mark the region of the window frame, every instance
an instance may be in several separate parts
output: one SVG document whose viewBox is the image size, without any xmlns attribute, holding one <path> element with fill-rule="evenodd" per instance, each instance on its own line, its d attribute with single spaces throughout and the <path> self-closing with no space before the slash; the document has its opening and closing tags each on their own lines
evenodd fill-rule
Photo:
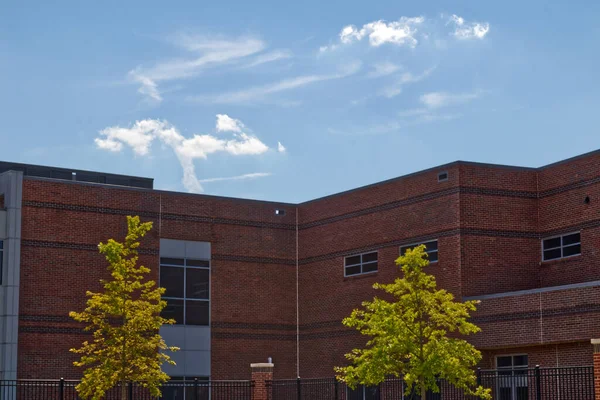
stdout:
<svg viewBox="0 0 600 400">
<path fill-rule="evenodd" d="M 0 285 L 4 284 L 3 283 L 4 262 L 4 240 L 0 240 Z"/>
<path fill-rule="evenodd" d="M 212 264 L 210 259 L 198 258 L 176 257 L 159 257 L 159 287 L 161 287 L 161 267 L 178 268 L 183 268 L 183 297 L 161 296 L 161 300 L 178 300 L 183 302 L 183 320 L 180 324 L 176 322 L 174 325 L 193 326 L 210 326 L 211 320 L 211 309 L 210 305 L 212 294 L 211 263 Z M 188 298 L 187 296 L 187 269 L 199 269 L 208 271 L 208 299 Z M 191 325 L 187 324 L 187 301 L 202 302 L 208 303 L 208 320 L 207 324 L 195 324 Z M 176 259 L 183 260 L 183 265 L 168 263 L 163 263 L 161 259 Z M 200 261 L 207 262 L 209 266 L 202 266 L 188 265 L 188 260 L 193 261 Z"/>
<path fill-rule="evenodd" d="M 567 233 L 546 237 L 542 238 L 540 243 L 541 249 L 542 262 L 548 262 L 580 256 L 582 255 L 582 248 L 581 231 L 573 231 Z M 579 242 L 573 243 L 566 246 L 563 245 L 563 237 L 579 234 Z M 578 254 L 563 256 L 565 246 L 566 247 L 572 247 L 577 245 L 581 246 Z M 544 241 L 560 238 L 560 246 L 544 249 Z M 555 250 L 560 249 L 561 253 L 561 257 L 546 259 L 544 253 L 549 250 Z"/>
<path fill-rule="evenodd" d="M 378 250 L 374 250 L 376 251 L 372 251 L 344 256 L 344 261 L 343 265 L 344 269 L 344 277 L 351 277 L 376 273 L 379 271 L 379 259 Z M 361 272 L 354 274 L 347 274 L 347 267 L 354 267 L 359 265 L 361 268 Z M 377 256 L 377 261 L 371 261 L 364 263 L 363 260 L 363 256 L 373 254 L 374 252 Z M 360 256 L 360 263 L 356 264 L 347 265 L 345 261 L 349 258 L 355 257 Z M 370 265 L 373 264 L 377 264 L 377 270 L 371 271 L 363 272 L 364 265 Z"/>
<path fill-rule="evenodd" d="M 518 398 L 518 388 L 529 388 L 527 372 L 529 368 L 529 355 L 526 353 L 513 353 L 509 354 L 499 354 L 495 356 L 495 370 L 498 377 L 496 384 L 496 389 L 499 394 L 501 388 L 509 388 L 511 394 L 510 399 L 514 400 Z M 511 367 L 498 367 L 498 358 L 511 357 Z M 527 357 L 527 365 L 514 366 L 514 361 L 515 357 L 523 357 L 523 356 Z M 499 375 L 500 371 L 510 372 L 510 375 Z M 501 379 L 500 376 L 506 376 L 510 378 Z M 515 371 L 522 372 L 516 374 Z"/>
<path fill-rule="evenodd" d="M 439 241 L 436 237 L 436 239 L 427 240 L 427 241 L 413 243 L 399 246 L 399 252 L 401 257 L 403 254 L 402 249 L 405 248 L 413 248 L 419 245 L 433 242 L 437 242 L 437 249 L 433 251 L 425 251 L 428 255 L 428 259 L 430 264 L 433 264 L 438 263 L 439 259 Z M 433 253 L 434 252 L 438 253 L 437 255 L 437 259 L 434 261 L 429 260 L 429 253 Z"/>
</svg>

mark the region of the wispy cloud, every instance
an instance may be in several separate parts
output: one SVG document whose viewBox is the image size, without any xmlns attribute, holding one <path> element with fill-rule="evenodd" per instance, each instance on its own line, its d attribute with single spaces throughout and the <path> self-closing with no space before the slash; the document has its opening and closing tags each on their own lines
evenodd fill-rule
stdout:
<svg viewBox="0 0 600 400">
<path fill-rule="evenodd" d="M 198 102 L 220 104 L 242 104 L 253 103 L 263 100 L 269 95 L 302 87 L 323 81 L 343 78 L 356 73 L 360 68 L 360 63 L 354 63 L 344 66 L 340 72 L 334 74 L 312 75 L 307 75 L 290 78 L 266 85 L 252 87 L 245 89 L 213 95 L 206 95 L 192 96 L 187 99 Z"/>
<path fill-rule="evenodd" d="M 227 181 L 247 180 L 254 179 L 263 177 L 267 177 L 272 175 L 272 173 L 264 173 L 250 173 L 237 176 L 229 177 L 222 177 L 203 179 L 199 180 L 200 183 L 207 183 Z"/>
<path fill-rule="evenodd" d="M 198 159 L 206 159 L 210 154 L 221 152 L 236 156 L 243 155 L 259 155 L 268 151 L 269 147 L 255 136 L 243 132 L 234 134 L 233 139 L 222 139 L 206 134 L 196 134 L 188 138 L 184 137 L 177 128 L 166 121 L 151 119 L 137 121 L 130 127 L 113 126 L 103 129 L 95 140 L 96 146 L 100 149 L 115 152 L 120 152 L 128 145 L 137 156 L 145 156 L 149 154 L 152 143 L 157 140 L 173 150 L 178 159 L 183 170 L 183 176 L 182 181 L 184 186 L 188 191 L 198 193 L 203 191 L 201 182 L 196 176 L 194 161 Z M 241 122 L 237 122 L 235 126 L 240 127 L 244 126 Z"/>
<path fill-rule="evenodd" d="M 370 78 L 377 78 L 390 75 L 398 71 L 402 68 L 400 65 L 395 64 L 391 62 L 384 62 L 373 64 L 372 69 L 367 75 Z"/>
<path fill-rule="evenodd" d="M 285 146 L 280 142 L 278 142 L 277 149 L 279 153 L 285 153 L 287 150 Z"/>
<path fill-rule="evenodd" d="M 464 93 L 434 92 L 424 94 L 418 99 L 422 104 L 428 108 L 433 109 L 466 103 L 480 97 L 481 92 L 477 91 L 478 92 Z"/>
<path fill-rule="evenodd" d="M 292 52 L 288 50 L 276 50 L 274 51 L 258 55 L 251 60 L 251 61 L 246 64 L 241 67 L 243 68 L 250 68 L 267 63 L 276 61 L 286 59 L 292 58 L 293 56 Z"/>
<path fill-rule="evenodd" d="M 207 69 L 219 66 L 240 63 L 251 56 L 257 56 L 249 60 L 243 67 L 252 67 L 290 57 L 292 53 L 286 50 L 277 50 L 267 53 L 259 54 L 266 49 L 266 44 L 261 39 L 251 36 L 243 36 L 235 38 L 229 38 L 197 35 L 179 34 L 171 37 L 171 43 L 175 46 L 180 48 L 186 52 L 186 57 L 163 61 L 149 67 L 139 66 L 128 73 L 128 80 L 140 85 L 138 92 L 155 102 L 159 102 L 163 99 L 158 85 L 162 82 L 189 79 L 197 76 Z"/>
<path fill-rule="evenodd" d="M 401 74 L 393 83 L 386 86 L 380 91 L 380 95 L 388 98 L 392 98 L 402 93 L 403 87 L 406 85 L 419 82 L 428 77 L 437 67 L 431 67 L 424 71 L 420 74 L 416 75 L 410 72 L 405 72 Z"/>
<path fill-rule="evenodd" d="M 454 14 L 448 19 L 448 24 L 453 25 L 455 28 L 452 35 L 459 39 L 483 39 L 488 33 L 490 29 L 489 23 L 485 22 L 474 22 L 468 23 L 461 17 Z"/>
</svg>

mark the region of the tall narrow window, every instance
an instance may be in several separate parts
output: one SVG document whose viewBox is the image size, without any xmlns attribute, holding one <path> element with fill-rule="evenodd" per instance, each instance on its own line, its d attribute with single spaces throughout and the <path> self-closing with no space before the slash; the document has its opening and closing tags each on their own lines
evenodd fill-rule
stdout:
<svg viewBox="0 0 600 400">
<path fill-rule="evenodd" d="M 429 263 L 434 263 L 438 261 L 438 240 L 433 240 L 427 242 L 419 243 L 403 246 L 400 249 L 400 254 L 403 255 L 408 249 L 412 249 L 422 244 L 425 245 L 425 250 L 428 256 Z"/>
<path fill-rule="evenodd" d="M 345 276 L 359 275 L 369 273 L 376 272 L 378 268 L 378 254 L 375 250 L 375 252 L 366 253 L 352 256 L 345 257 L 344 263 L 345 271 Z"/>
<path fill-rule="evenodd" d="M 2 280 L 3 274 L 3 255 L 4 257 L 3 241 L 0 240 L 0 286 L 3 282 Z"/>
<path fill-rule="evenodd" d="M 176 324 L 195 325 L 209 325 L 210 287 L 210 261 L 204 260 L 177 258 L 160 258 L 160 286 L 166 289 L 162 298 L 168 302 L 162 314 L 164 318 L 175 319 Z"/>
<path fill-rule="evenodd" d="M 581 253 L 581 236 L 579 231 L 574 233 L 570 233 L 565 235 L 546 238 L 542 240 L 542 251 L 543 261 L 565 258 L 582 254 Z"/>
<path fill-rule="evenodd" d="M 528 362 L 528 355 L 508 355 L 506 356 L 497 356 L 496 361 L 498 373 L 497 391 L 501 400 L 519 400 L 528 398 L 528 378 L 527 374 Z"/>
</svg>

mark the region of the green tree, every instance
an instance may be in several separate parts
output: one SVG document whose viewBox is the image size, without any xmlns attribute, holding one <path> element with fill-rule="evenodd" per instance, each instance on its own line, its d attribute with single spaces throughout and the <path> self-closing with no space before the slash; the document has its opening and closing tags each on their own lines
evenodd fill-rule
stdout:
<svg viewBox="0 0 600 400">
<path fill-rule="evenodd" d="M 349 366 L 335 368 L 339 379 L 353 388 L 358 384 L 377 385 L 389 376 L 402 377 L 407 385 L 407 394 L 413 390 L 425 400 L 427 390 L 439 391 L 436 379 L 441 378 L 470 394 L 486 399 L 491 399 L 490 389 L 478 388 L 473 367 L 481 360 L 481 354 L 472 345 L 456 336 L 472 334 L 481 330 L 468 320 L 471 312 L 475 310 L 477 302 L 471 301 L 463 303 L 454 301 L 453 295 L 445 290 L 438 290 L 433 276 L 422 271 L 429 263 L 424 245 L 407 251 L 395 261 L 401 268 L 404 276 L 389 284 L 375 284 L 373 288 L 382 290 L 395 299 L 394 303 L 377 297 L 370 301 L 363 302 L 363 309 L 356 309 L 342 322 L 346 326 L 351 327 L 370 337 L 365 349 L 355 349 L 345 357 L 351 362 Z"/>
<path fill-rule="evenodd" d="M 99 243 L 99 250 L 106 258 L 112 280 L 101 280 L 104 289 L 102 293 L 87 292 L 87 306 L 83 312 L 71 312 L 70 316 L 77 321 L 88 324 L 84 329 L 93 333 L 93 341 L 84 341 L 80 349 L 71 349 L 70 351 L 81 355 L 80 361 L 73 362 L 75 366 L 86 368 L 81 383 L 75 388 L 83 399 L 101 400 L 108 390 L 120 384 L 122 400 L 127 398 L 127 382 L 136 382 L 148 389 L 153 396 L 160 396 L 160 386 L 170 378 L 160 369 L 163 363 L 175 364 L 164 351 L 177 351 L 177 347 L 168 347 L 158 332 L 162 324 L 171 324 L 176 321 L 162 318 L 160 313 L 167 303 L 160 298 L 165 289 L 157 287 L 154 281 L 145 279 L 150 270 L 143 266 L 137 266 L 139 241 L 152 227 L 152 222 L 140 223 L 140 218 L 127 216 L 128 233 L 123 243 L 110 239 L 105 243 Z"/>
</svg>

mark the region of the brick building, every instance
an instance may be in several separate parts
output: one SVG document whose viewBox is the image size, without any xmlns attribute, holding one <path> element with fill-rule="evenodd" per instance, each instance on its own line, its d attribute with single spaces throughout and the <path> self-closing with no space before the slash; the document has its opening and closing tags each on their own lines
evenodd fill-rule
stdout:
<svg viewBox="0 0 600 400">
<path fill-rule="evenodd" d="M 394 262 L 403 247 L 425 242 L 432 262 L 428 271 L 458 298 L 482 300 L 474 319 L 483 331 L 469 339 L 484 353 L 483 367 L 530 365 L 554 366 L 591 365 L 592 357 L 590 338 L 600 337 L 600 208 L 600 150 L 539 168 L 510 167 L 460 161 L 296 205 L 153 190 L 151 179 L 0 162 L 0 379 L 76 377 L 81 373 L 71 365 L 75 357 L 67 351 L 87 338 L 79 325 L 68 318 L 69 311 L 83 308 L 86 290 L 98 290 L 98 279 L 107 275 L 105 259 L 96 251 L 98 242 L 125 236 L 125 215 L 137 215 L 155 225 L 141 245 L 141 262 L 152 269 L 152 276 L 167 288 L 168 314 L 181 323 L 161 331 L 169 344 L 183 348 L 173 356 L 179 365 L 167 371 L 173 376 L 209 376 L 213 379 L 249 379 L 249 364 L 273 358 L 276 378 L 333 376 L 333 366 L 345 363 L 343 354 L 365 340 L 340 324 L 341 319 L 374 294 L 373 282 L 390 282 L 399 274 Z"/>
</svg>

